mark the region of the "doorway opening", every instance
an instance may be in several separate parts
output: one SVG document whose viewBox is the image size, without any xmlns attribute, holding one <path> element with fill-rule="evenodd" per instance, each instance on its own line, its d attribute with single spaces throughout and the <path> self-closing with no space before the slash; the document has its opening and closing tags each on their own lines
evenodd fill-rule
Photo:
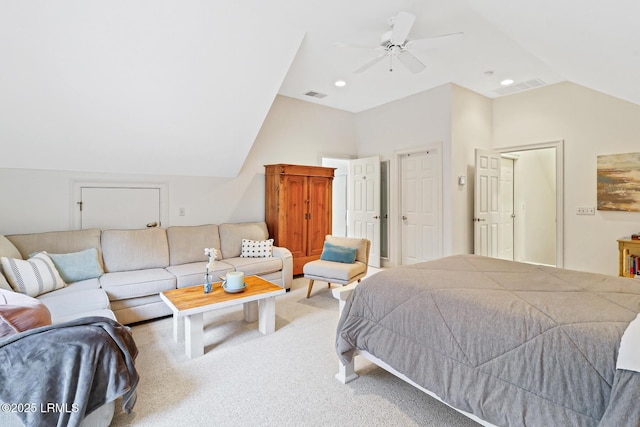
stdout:
<svg viewBox="0 0 640 427">
<path fill-rule="evenodd" d="M 345 237 L 366 232 L 362 230 L 349 230 L 349 186 L 352 161 L 356 162 L 367 159 L 321 157 L 321 166 L 335 168 L 332 195 L 332 234 Z M 374 238 L 380 242 L 379 258 L 386 262 L 389 256 L 389 226 L 388 222 L 389 214 L 389 161 L 379 161 L 380 173 L 379 198 L 379 214 L 373 218 L 379 222 L 379 231 L 374 237 L 368 236 L 372 242 L 372 252 L 370 258 L 372 266 L 378 266 L 379 262 L 374 261 L 375 255 L 373 245 Z M 369 234 L 375 227 L 364 227 Z"/>
<path fill-rule="evenodd" d="M 476 164 L 474 220 L 474 245 L 476 254 L 533 263 L 563 267 L 563 141 L 552 142 L 504 148 L 494 152 L 481 150 L 476 152 Z M 478 159 L 488 159 L 497 168 L 483 169 L 488 163 Z"/>
</svg>

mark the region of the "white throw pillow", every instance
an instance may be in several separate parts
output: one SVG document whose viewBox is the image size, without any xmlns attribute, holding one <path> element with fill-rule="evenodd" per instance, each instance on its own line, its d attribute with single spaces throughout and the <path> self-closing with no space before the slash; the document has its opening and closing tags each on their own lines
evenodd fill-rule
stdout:
<svg viewBox="0 0 640 427">
<path fill-rule="evenodd" d="M 266 240 L 258 241 L 246 239 L 242 239 L 242 246 L 241 257 L 257 258 L 260 257 L 272 257 L 272 252 L 274 239 L 270 239 Z"/>
<path fill-rule="evenodd" d="M 44 251 L 36 254 L 27 260 L 3 257 L 0 260 L 6 277 L 14 291 L 22 293 L 33 297 L 65 287 L 66 283 L 61 278 L 52 261 Z"/>
</svg>

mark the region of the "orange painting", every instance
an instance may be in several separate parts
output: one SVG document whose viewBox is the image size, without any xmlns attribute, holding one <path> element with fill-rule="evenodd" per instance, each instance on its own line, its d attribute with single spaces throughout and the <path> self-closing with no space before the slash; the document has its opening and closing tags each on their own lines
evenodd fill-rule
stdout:
<svg viewBox="0 0 640 427">
<path fill-rule="evenodd" d="M 597 206 L 598 210 L 622 211 L 640 212 L 640 153 L 629 153 L 625 154 L 603 155 L 597 156 Z"/>
</svg>

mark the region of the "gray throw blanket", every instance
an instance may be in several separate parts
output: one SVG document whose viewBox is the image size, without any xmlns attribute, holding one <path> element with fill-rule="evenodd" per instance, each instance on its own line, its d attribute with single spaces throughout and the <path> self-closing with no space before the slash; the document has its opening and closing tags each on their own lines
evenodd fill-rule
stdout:
<svg viewBox="0 0 640 427">
<path fill-rule="evenodd" d="M 134 365 L 138 351 L 132 336 L 126 327 L 111 319 L 103 317 L 87 317 L 59 324 L 34 329 L 0 340 L 0 400 L 4 404 L 2 408 L 12 410 L 27 426 L 77 426 L 84 417 L 101 406 L 123 396 L 123 410 L 129 413 L 135 404 L 139 377 Z"/>
</svg>

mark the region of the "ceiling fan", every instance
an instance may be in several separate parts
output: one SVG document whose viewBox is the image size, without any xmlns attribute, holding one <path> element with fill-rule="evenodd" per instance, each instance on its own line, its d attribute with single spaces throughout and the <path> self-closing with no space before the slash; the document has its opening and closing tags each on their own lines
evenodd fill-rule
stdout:
<svg viewBox="0 0 640 427">
<path fill-rule="evenodd" d="M 407 12 L 399 12 L 398 15 L 389 19 L 390 30 L 381 35 L 380 46 L 372 48 L 378 50 L 383 50 L 380 54 L 372 60 L 366 63 L 354 71 L 356 74 L 364 72 L 385 58 L 389 58 L 389 71 L 393 71 L 393 60 L 395 58 L 414 74 L 423 71 L 426 67 L 411 51 L 424 50 L 441 47 L 465 36 L 462 32 L 414 40 L 408 39 L 409 33 L 415 21 L 415 16 Z M 364 47 L 362 46 L 351 46 L 341 43 L 335 44 L 340 47 Z M 373 47 L 366 47 L 370 49 Z"/>
</svg>

